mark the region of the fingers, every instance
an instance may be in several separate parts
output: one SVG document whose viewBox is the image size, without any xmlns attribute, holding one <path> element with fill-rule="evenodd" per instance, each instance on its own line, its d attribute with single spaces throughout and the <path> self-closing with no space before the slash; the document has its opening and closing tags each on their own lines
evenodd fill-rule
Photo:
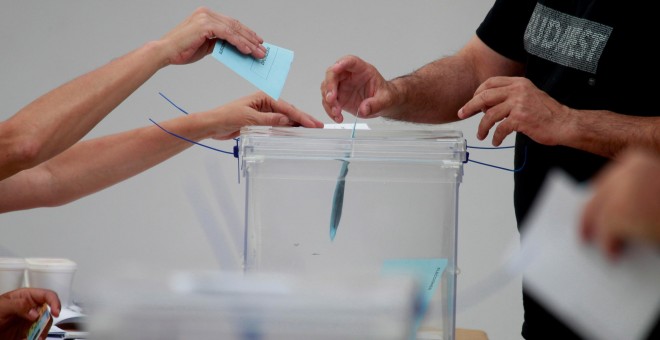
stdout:
<svg viewBox="0 0 660 340">
<path fill-rule="evenodd" d="M 371 118 L 376 117 L 381 110 L 388 105 L 390 101 L 390 97 L 386 91 L 377 91 L 375 96 L 368 98 L 361 103 L 359 107 L 358 113 L 360 118 Z"/>
<path fill-rule="evenodd" d="M 311 128 L 322 128 L 324 124 L 310 115 L 298 109 L 291 104 L 283 100 L 281 100 L 272 102 L 273 111 L 277 113 L 281 113 L 287 117 L 292 121 L 304 127 Z M 285 123 L 283 124 L 277 124 L 280 125 L 288 125 Z"/>
<path fill-rule="evenodd" d="M 202 8 L 201 11 L 208 11 L 211 17 L 221 25 L 212 31 L 218 39 L 226 40 L 236 47 L 240 51 L 245 54 L 250 54 L 259 59 L 265 57 L 266 53 L 266 48 L 261 44 L 265 41 L 259 35 L 236 19 Z"/>
<path fill-rule="evenodd" d="M 296 123 L 284 114 L 272 112 L 257 112 L 251 120 L 255 123 L 250 125 L 271 126 L 292 126 Z"/>
<path fill-rule="evenodd" d="M 337 67 L 341 61 L 340 59 L 339 61 L 327 69 L 326 72 L 325 78 L 321 85 L 322 105 L 328 116 L 336 122 L 340 123 L 343 119 L 341 112 L 341 107 L 337 99 L 337 91 L 339 83 L 339 72 L 341 72 L 341 67 Z"/>
<path fill-rule="evenodd" d="M 365 61 L 358 57 L 353 55 L 348 55 L 343 57 L 336 62 L 332 67 L 336 73 L 348 72 L 355 73 L 364 71 L 366 65 L 367 65 Z"/>
<path fill-rule="evenodd" d="M 234 127 L 239 130 L 242 126 L 252 125 L 269 126 L 301 126 L 309 128 L 319 128 L 323 127 L 323 123 L 310 115 L 298 109 L 291 104 L 283 100 L 277 101 L 262 92 L 256 92 L 256 93 L 240 99 L 223 107 L 224 117 L 224 121 L 223 125 Z M 216 137 L 220 136 L 224 137 L 224 133 L 217 133 Z M 227 131 L 233 132 L 234 128 L 228 128 Z"/>
<path fill-rule="evenodd" d="M 12 312 L 14 314 L 31 321 L 35 320 L 39 317 L 38 310 L 44 303 L 49 305 L 51 309 L 51 313 L 56 316 L 59 316 L 61 307 L 59 299 L 56 293 L 51 290 L 36 288 L 20 288 L 5 294 L 8 294 L 12 303 L 8 307 Z"/>
<path fill-rule="evenodd" d="M 343 120 L 342 110 L 346 100 L 339 97 L 339 90 L 343 82 L 348 82 L 355 73 L 365 72 L 368 64 L 361 59 L 355 56 L 350 55 L 341 58 L 326 70 L 325 78 L 321 85 L 322 105 L 328 116 L 336 122 L 340 124 Z M 349 85 L 353 87 L 356 85 Z"/>
<path fill-rule="evenodd" d="M 601 247 L 605 253 L 607 257 L 611 260 L 616 260 L 620 256 L 622 252 L 624 247 L 624 243 L 622 239 L 614 236 L 615 235 L 604 235 L 601 241 Z"/>
<path fill-rule="evenodd" d="M 459 119 L 465 119 L 471 117 L 476 114 L 485 110 L 484 102 L 484 98 L 478 96 L 477 93 L 482 93 L 483 97 L 483 91 L 479 92 L 476 92 L 470 100 L 459 109 L 458 114 Z"/>
<path fill-rule="evenodd" d="M 56 293 L 52 291 L 48 290 L 46 290 L 44 298 L 44 302 L 48 304 L 50 306 L 51 312 L 55 317 L 58 317 L 60 313 L 61 308 L 61 304 L 59 299 Z"/>
<path fill-rule="evenodd" d="M 502 95 L 496 89 L 489 92 L 483 92 L 465 105 L 464 108 L 469 106 L 480 105 L 481 107 L 477 112 L 482 111 L 484 114 L 478 126 L 477 138 L 482 141 L 487 137 L 489 132 L 497 123 L 502 122 L 496 131 L 493 141 L 493 145 L 499 145 L 508 134 L 515 130 L 514 122 L 508 120 L 502 123 L 512 110 L 511 103 L 504 101 L 507 95 Z M 470 112 L 470 116 L 474 114 Z M 488 95 L 482 95 L 488 93 Z M 476 103 L 471 103 L 473 101 Z"/>
<path fill-rule="evenodd" d="M 322 100 L 322 105 L 326 113 L 331 119 L 337 123 L 341 123 L 343 120 L 343 116 L 341 113 L 341 109 L 337 107 L 334 111 L 333 108 L 337 106 L 334 105 L 329 103 L 329 100 L 323 99 Z"/>
<path fill-rule="evenodd" d="M 250 29 L 237 20 L 201 7 L 180 24 L 165 35 L 162 39 L 166 47 L 165 51 L 166 63 L 175 65 L 186 64 L 197 61 L 211 53 L 214 47 L 215 39 L 221 39 L 235 46 L 240 53 L 249 54 L 256 58 L 263 58 L 266 54 L 266 48 L 262 45 L 263 39 Z"/>
<path fill-rule="evenodd" d="M 236 19 L 212 11 L 204 7 L 199 7 L 181 26 L 181 30 L 203 40 L 192 44 L 201 44 L 211 49 L 214 47 L 212 43 L 204 43 L 212 39 L 218 39 L 225 40 L 236 47 L 241 53 L 250 54 L 256 58 L 263 58 L 266 54 L 266 48 L 262 45 L 263 40 L 259 35 Z M 212 51 L 205 49 L 207 54 Z M 189 48 L 199 48 L 194 45 Z"/>
<path fill-rule="evenodd" d="M 464 119 L 470 117 L 479 112 L 482 112 L 506 100 L 508 92 L 501 87 L 497 86 L 490 86 L 493 82 L 486 81 L 479 87 L 472 98 L 459 110 L 458 115 L 459 119 Z"/>
<path fill-rule="evenodd" d="M 500 123 L 497 127 L 493 135 L 492 144 L 494 146 L 500 146 L 506 137 L 513 133 L 513 132 L 518 130 L 518 126 L 515 121 L 508 119 Z"/>
<path fill-rule="evenodd" d="M 592 197 L 592 199 L 584 206 L 583 211 L 581 216 L 579 233 L 582 240 L 586 242 L 591 242 L 594 237 L 594 226 L 597 209 L 599 205 L 597 201 L 597 197 Z"/>
<path fill-rule="evenodd" d="M 272 124 L 277 126 L 286 125 L 299 125 L 310 128 L 319 128 L 323 127 L 323 123 L 310 115 L 300 110 L 293 105 L 283 100 L 276 100 L 262 92 L 257 92 L 245 98 L 245 99 L 250 107 L 254 110 L 264 113 L 272 112 L 273 113 L 277 113 L 282 115 L 291 121 L 290 123 L 283 122 Z"/>
<path fill-rule="evenodd" d="M 326 79 L 322 83 L 321 87 L 322 101 L 322 105 L 327 115 L 334 121 L 339 123 L 343 121 L 343 117 L 341 113 L 341 108 L 337 100 L 336 89 L 337 91 L 337 83 L 335 79 L 334 73 L 329 73 L 329 70 L 326 74 Z"/>
<path fill-rule="evenodd" d="M 54 291 L 46 289 L 33 288 L 29 288 L 29 293 L 37 308 L 45 303 L 50 306 L 51 312 L 54 316 L 58 317 L 61 309 L 61 304 L 59 299 L 57 295 Z"/>
<path fill-rule="evenodd" d="M 613 232 L 604 220 L 598 217 L 601 213 L 598 207 L 602 204 L 597 198 L 592 200 L 583 208 L 583 214 L 581 218 L 579 233 L 582 240 L 587 243 L 595 242 L 608 259 L 615 260 L 621 253 L 623 246 L 623 241 L 616 235 Z"/>
<path fill-rule="evenodd" d="M 609 213 L 616 210 L 617 204 L 611 199 L 616 196 L 611 193 L 608 187 L 598 183 L 596 189 L 588 202 L 584 205 L 579 228 L 580 235 L 583 241 L 588 243 L 595 242 L 602 251 L 610 260 L 614 260 L 619 257 L 623 249 L 624 243 L 621 233 L 617 230 L 616 226 L 617 220 Z M 600 182 L 604 173 L 612 169 L 607 167 L 597 178 Z"/>
<path fill-rule="evenodd" d="M 471 117 L 480 112 L 484 114 L 478 126 L 477 137 L 480 140 L 484 140 L 488 135 L 490 130 L 496 125 L 498 125 L 493 135 L 492 143 L 495 147 L 501 145 L 505 138 L 515 131 L 521 131 L 532 128 L 527 117 L 527 108 L 521 110 L 519 97 L 527 93 L 520 90 L 521 86 L 512 86 L 517 84 L 520 85 L 520 81 L 509 77 L 494 77 L 487 80 L 479 86 L 474 95 L 458 112 L 458 118 L 463 119 Z"/>
</svg>

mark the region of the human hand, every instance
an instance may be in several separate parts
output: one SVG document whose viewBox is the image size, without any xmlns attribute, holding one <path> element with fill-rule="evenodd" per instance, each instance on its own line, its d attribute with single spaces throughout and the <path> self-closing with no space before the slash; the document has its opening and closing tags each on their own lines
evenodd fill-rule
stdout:
<svg viewBox="0 0 660 340">
<path fill-rule="evenodd" d="M 583 239 L 588 242 L 596 242 L 610 258 L 616 258 L 627 241 L 638 241 L 660 245 L 660 204 L 658 200 L 660 193 L 660 158 L 656 155 L 641 150 L 627 151 L 622 157 L 604 169 L 597 177 L 593 196 L 587 203 L 583 211 L 581 226 L 581 234 Z"/>
<path fill-rule="evenodd" d="M 386 81 L 374 66 L 355 56 L 345 56 L 327 69 L 325 78 L 321 85 L 322 104 L 327 114 L 337 123 L 343 122 L 342 109 L 354 114 L 359 111 L 360 118 L 370 118 L 377 117 L 380 112 L 392 104 L 392 97 L 393 85 Z"/>
<path fill-rule="evenodd" d="M 0 295 L 0 339 L 15 340 L 20 340 L 25 339 L 28 331 L 31 326 L 38 318 L 38 309 L 45 303 L 50 306 L 52 315 L 56 317 L 59 316 L 61 307 L 59 299 L 56 293 L 50 290 L 35 288 L 20 288 Z M 39 339 L 45 339 L 47 335 L 45 331 Z M 46 328 L 49 329 L 52 322 L 52 318 Z"/>
<path fill-rule="evenodd" d="M 565 137 L 570 120 L 571 109 L 561 104 L 535 86 L 530 80 L 520 77 L 493 77 L 488 79 L 478 87 L 472 99 L 467 102 L 458 112 L 458 117 L 463 120 L 480 112 L 484 113 L 479 125 L 477 136 L 478 140 L 484 140 L 493 126 L 499 123 L 493 135 L 492 142 L 493 146 L 499 146 L 506 137 L 514 131 L 523 133 L 538 143 L 546 145 L 558 145 Z"/>
<path fill-rule="evenodd" d="M 323 128 L 323 123 L 309 115 L 299 110 L 292 105 L 282 100 L 276 101 L 261 91 L 248 96 L 244 97 L 214 110 L 201 113 L 210 117 L 212 123 L 207 125 L 213 128 L 211 135 L 215 139 L 230 139 L 238 136 L 242 127 L 250 125 L 271 126 L 301 126 L 311 128 Z"/>
<path fill-rule="evenodd" d="M 194 62 L 211 53 L 217 39 L 226 40 L 244 54 L 249 54 L 258 59 L 265 57 L 266 48 L 262 45 L 263 39 L 250 29 L 237 20 L 202 7 L 194 11 L 192 15 L 185 20 L 164 36 L 161 40 L 168 48 L 168 58 L 169 64 L 185 64 Z"/>
</svg>

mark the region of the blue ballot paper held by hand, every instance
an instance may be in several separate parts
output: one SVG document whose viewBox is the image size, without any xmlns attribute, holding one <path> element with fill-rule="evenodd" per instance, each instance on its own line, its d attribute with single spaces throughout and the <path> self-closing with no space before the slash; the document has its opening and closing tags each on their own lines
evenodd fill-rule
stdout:
<svg viewBox="0 0 660 340">
<path fill-rule="evenodd" d="M 266 49 L 266 56 L 261 59 L 256 59 L 250 55 L 246 55 L 237 50 L 234 46 L 225 41 L 218 40 L 215 45 L 212 54 L 216 59 L 231 69 L 239 75 L 276 100 L 279 99 L 287 77 L 294 56 L 294 52 L 268 43 L 263 44 Z"/>
</svg>

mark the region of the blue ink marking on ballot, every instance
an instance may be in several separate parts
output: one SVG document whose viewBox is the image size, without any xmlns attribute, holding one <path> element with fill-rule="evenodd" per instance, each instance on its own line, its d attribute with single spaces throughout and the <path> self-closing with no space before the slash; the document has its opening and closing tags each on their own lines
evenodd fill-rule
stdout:
<svg viewBox="0 0 660 340">
<path fill-rule="evenodd" d="M 343 207 L 343 202 L 345 186 L 345 180 L 348 170 L 349 161 L 341 160 L 342 164 L 336 185 L 333 197 L 330 224 L 330 238 L 332 242 L 336 235 L 338 226 L 341 218 Z"/>
<path fill-rule="evenodd" d="M 348 173 L 348 169 L 349 161 L 341 160 L 342 164 L 336 185 L 333 197 L 330 224 L 330 238 L 332 242 L 336 235 L 337 229 L 342 215 L 345 186 L 345 179 Z M 359 111 L 357 111 L 352 129 L 351 139 L 355 139 L 355 132 L 359 115 Z M 351 155 L 348 153 L 347 157 Z"/>
<path fill-rule="evenodd" d="M 294 52 L 268 43 L 262 43 L 266 49 L 266 56 L 261 59 L 257 59 L 249 55 L 246 55 L 237 50 L 234 46 L 222 40 L 218 40 L 215 45 L 212 54 L 215 58 L 236 73 L 276 100 L 279 99 L 291 66 L 294 56 Z"/>
<path fill-rule="evenodd" d="M 428 259 L 395 259 L 383 261 L 381 272 L 386 275 L 406 275 L 411 277 L 418 282 L 420 294 L 419 299 L 419 305 L 415 317 L 415 333 L 425 315 L 431 300 L 436 290 L 448 263 L 448 259 L 438 258 L 430 258 Z"/>
</svg>

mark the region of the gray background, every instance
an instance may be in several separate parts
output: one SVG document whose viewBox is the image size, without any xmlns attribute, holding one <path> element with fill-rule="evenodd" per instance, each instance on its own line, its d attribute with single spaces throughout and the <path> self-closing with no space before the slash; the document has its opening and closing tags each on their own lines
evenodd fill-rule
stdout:
<svg viewBox="0 0 660 340">
<path fill-rule="evenodd" d="M 295 51 L 295 58 L 282 97 L 326 123 L 332 123 L 321 108 L 319 87 L 327 67 L 345 54 L 355 54 L 372 63 L 388 78 L 411 72 L 425 63 L 457 51 L 472 35 L 493 2 L 489 0 L 427 0 L 405 1 L 381 0 L 339 1 L 241 1 L 237 0 L 188 2 L 168 0 L 132 1 L 3 1 L 0 13 L 0 97 L 2 101 L 0 119 L 6 119 L 40 95 L 67 81 L 164 34 L 202 5 L 236 18 L 259 33 L 266 41 Z M 208 204 L 211 221 L 228 230 L 227 223 L 243 209 L 244 185 L 237 183 L 236 161 L 231 157 L 194 147 L 158 166 L 106 190 L 62 207 L 37 209 L 0 215 L 0 255 L 68 257 L 79 264 L 74 283 L 74 296 L 95 280 L 120 271 L 148 271 L 153 278 L 165 277 L 174 270 L 236 269 L 239 264 L 222 250 L 219 262 L 200 224 L 198 209 L 193 208 L 186 190 L 192 185 L 205 189 L 198 192 L 198 198 Z M 512 205 L 513 177 L 511 173 L 468 163 L 459 193 L 458 302 L 457 327 L 484 329 L 491 339 L 519 339 L 522 320 L 520 277 L 501 284 L 486 284 L 492 292 L 474 304 L 466 304 L 474 295 L 461 292 L 485 281 L 489 274 L 500 267 L 518 238 Z M 163 92 L 189 111 L 209 109 L 254 92 L 255 88 L 209 57 L 193 65 L 169 67 L 160 71 L 95 128 L 86 138 L 94 137 L 151 124 L 147 119 L 164 120 L 181 114 L 159 98 L 158 91 Z M 512 168 L 512 150 L 484 151 L 472 150 L 471 158 Z M 476 139 L 477 118 L 445 127 L 463 131 L 469 145 L 491 145 Z M 209 141 L 213 146 L 231 148 L 231 142 Z M 224 192 L 224 201 L 217 199 L 216 191 Z M 508 136 L 503 145 L 513 144 L 513 136 Z M 230 240 L 240 233 L 235 231 L 225 235 Z"/>
</svg>

